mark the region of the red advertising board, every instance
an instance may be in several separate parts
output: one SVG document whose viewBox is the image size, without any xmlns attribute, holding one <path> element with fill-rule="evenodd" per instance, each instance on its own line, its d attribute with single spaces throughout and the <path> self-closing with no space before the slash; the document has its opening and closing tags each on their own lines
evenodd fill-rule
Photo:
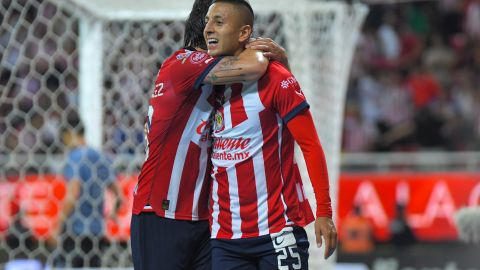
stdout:
<svg viewBox="0 0 480 270">
<path fill-rule="evenodd" d="M 359 206 L 363 215 L 367 217 L 373 226 L 374 235 L 377 240 L 384 241 L 390 239 L 390 231 L 389 226 L 396 214 L 396 204 L 402 204 L 406 205 L 406 219 L 418 239 L 426 241 L 449 240 L 457 239 L 457 234 L 454 223 L 454 214 L 462 206 L 480 205 L 480 173 L 393 173 L 384 173 L 342 174 L 339 182 L 338 215 L 338 225 L 341 230 L 341 221 L 352 213 L 355 205 Z"/>
<path fill-rule="evenodd" d="M 58 226 L 58 218 L 62 208 L 64 198 L 66 194 L 66 183 L 62 176 L 54 175 L 30 175 L 22 179 L 16 179 L 8 181 L 0 182 L 0 236 L 5 235 L 8 231 L 9 226 L 14 222 L 13 216 L 18 216 L 23 226 L 30 229 L 33 235 L 38 239 L 48 239 L 51 235 L 54 229 Z M 131 208 L 133 201 L 132 191 L 136 183 L 136 176 L 125 177 L 120 175 L 117 182 L 123 193 L 124 198 L 123 203 L 118 212 L 116 220 L 109 218 L 106 219 L 106 224 L 107 238 L 125 241 L 129 239 L 129 230 L 131 214 Z M 105 195 L 105 217 L 109 217 L 113 207 L 113 195 L 108 191 Z"/>
<path fill-rule="evenodd" d="M 480 174 L 464 173 L 382 173 L 342 174 L 339 183 L 339 207 L 337 215 L 337 225 L 341 231 L 342 220 L 352 213 L 355 204 L 359 205 L 363 213 L 372 223 L 376 239 L 381 241 L 388 240 L 390 236 L 389 224 L 395 216 L 396 203 L 406 203 L 406 213 L 408 222 L 420 240 L 452 240 L 457 238 L 453 216 L 456 210 L 463 206 L 474 205 L 480 205 Z M 19 216 L 23 226 L 30 229 L 36 238 L 43 239 L 50 237 L 53 228 L 55 228 L 66 191 L 65 181 L 60 175 L 31 175 L 21 179 L 6 181 L 0 181 L 0 236 L 6 234 L 10 225 L 14 222 L 14 216 Z M 120 209 L 116 220 L 106 219 L 107 235 L 110 239 L 123 240 L 128 240 L 131 214 L 132 199 L 132 192 L 136 183 L 136 176 L 120 176 L 118 181 L 124 196 L 123 204 Z M 105 193 L 105 216 L 108 217 L 113 207 L 113 194 Z"/>
</svg>

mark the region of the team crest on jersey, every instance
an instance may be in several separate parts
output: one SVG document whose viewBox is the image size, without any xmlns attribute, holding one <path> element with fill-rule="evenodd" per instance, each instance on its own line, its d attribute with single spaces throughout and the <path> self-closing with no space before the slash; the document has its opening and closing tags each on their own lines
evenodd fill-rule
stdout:
<svg viewBox="0 0 480 270">
<path fill-rule="evenodd" d="M 202 62 L 208 58 L 208 55 L 206 53 L 202 52 L 194 52 L 189 59 L 192 64 L 198 64 Z"/>
<path fill-rule="evenodd" d="M 223 130 L 224 126 L 224 122 L 223 115 L 221 112 L 217 111 L 214 116 L 214 128 L 215 132 L 217 132 Z"/>
</svg>

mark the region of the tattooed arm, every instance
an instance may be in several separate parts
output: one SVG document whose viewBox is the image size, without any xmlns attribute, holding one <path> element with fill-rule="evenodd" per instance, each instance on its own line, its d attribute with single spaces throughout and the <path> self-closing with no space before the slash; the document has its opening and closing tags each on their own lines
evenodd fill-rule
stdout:
<svg viewBox="0 0 480 270">
<path fill-rule="evenodd" d="M 212 69 L 204 79 L 204 83 L 214 84 L 215 85 L 236 83 L 248 81 L 255 81 L 261 78 L 267 69 L 269 61 L 261 52 L 256 50 L 247 49 L 237 56 L 226 56 Z"/>
</svg>

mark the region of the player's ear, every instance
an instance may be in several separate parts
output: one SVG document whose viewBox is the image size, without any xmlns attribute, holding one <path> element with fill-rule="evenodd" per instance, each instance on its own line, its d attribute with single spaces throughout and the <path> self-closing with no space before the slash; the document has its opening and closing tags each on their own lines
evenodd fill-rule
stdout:
<svg viewBox="0 0 480 270">
<path fill-rule="evenodd" d="M 239 42 L 242 43 L 247 42 L 250 38 L 252 34 L 252 27 L 249 25 L 245 25 L 241 27 L 240 30 Z"/>
</svg>

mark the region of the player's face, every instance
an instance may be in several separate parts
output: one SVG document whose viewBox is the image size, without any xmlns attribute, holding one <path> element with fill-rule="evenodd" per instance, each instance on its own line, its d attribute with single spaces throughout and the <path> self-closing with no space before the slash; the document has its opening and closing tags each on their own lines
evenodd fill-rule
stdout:
<svg viewBox="0 0 480 270">
<path fill-rule="evenodd" d="M 229 3 L 216 3 L 211 5 L 205 19 L 206 21 L 206 26 L 204 30 L 204 37 L 207 44 L 208 52 L 211 56 L 230 55 L 239 55 L 244 49 L 242 29 L 241 21 L 239 17 L 240 13 L 235 11 L 235 6 Z"/>
</svg>

